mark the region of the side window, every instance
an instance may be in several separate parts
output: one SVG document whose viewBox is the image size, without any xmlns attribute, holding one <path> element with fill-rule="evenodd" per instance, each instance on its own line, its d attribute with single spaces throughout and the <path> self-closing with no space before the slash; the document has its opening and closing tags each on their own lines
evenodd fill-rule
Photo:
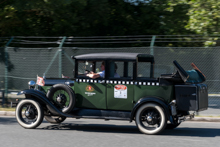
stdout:
<svg viewBox="0 0 220 147">
<path fill-rule="evenodd" d="M 122 79 L 120 78 L 124 79 L 122 78 L 127 79 L 132 79 L 133 75 L 133 62 L 123 62 L 117 61 L 115 62 L 111 62 L 109 68 L 110 66 L 110 78 L 119 78 Z"/>
<path fill-rule="evenodd" d="M 91 71 L 92 71 L 94 64 L 91 62 L 85 61 L 81 61 L 83 62 L 78 62 L 78 76 L 85 76 L 85 74 L 87 74 Z"/>
<path fill-rule="evenodd" d="M 101 67 L 102 63 L 102 61 L 97 61 L 96 64 L 95 68 L 96 67 L 95 71 L 92 72 L 98 73 L 102 71 Z"/>
<path fill-rule="evenodd" d="M 96 73 L 102 72 L 103 69 L 101 68 L 102 64 L 103 61 L 79 61 L 78 64 L 78 77 L 87 78 L 88 78 L 87 74 Z"/>
<path fill-rule="evenodd" d="M 144 78 L 150 78 L 151 68 L 151 63 L 149 62 L 138 62 L 137 65 L 137 77 Z"/>
</svg>

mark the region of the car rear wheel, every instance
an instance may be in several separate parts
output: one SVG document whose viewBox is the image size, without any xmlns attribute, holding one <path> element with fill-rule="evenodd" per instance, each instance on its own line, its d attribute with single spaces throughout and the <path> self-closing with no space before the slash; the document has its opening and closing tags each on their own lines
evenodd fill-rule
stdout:
<svg viewBox="0 0 220 147">
<path fill-rule="evenodd" d="M 16 118 L 19 124 L 23 127 L 28 129 L 32 129 L 37 127 L 42 123 L 44 115 L 43 110 L 40 104 L 37 102 L 33 100 L 26 99 L 19 102 L 16 108 Z"/>
<path fill-rule="evenodd" d="M 75 102 L 75 96 L 74 92 L 71 87 L 68 86 L 63 84 L 55 84 L 57 85 L 53 85 L 49 91 L 48 90 L 47 96 L 54 104 L 54 105 L 64 113 L 68 113 L 69 112 L 74 108 Z"/>
<path fill-rule="evenodd" d="M 148 103 L 141 106 L 140 107 L 137 111 L 135 117 L 136 124 L 139 129 L 142 133 L 149 134 L 154 135 L 152 134 L 157 134 L 164 130 L 166 126 L 167 122 L 165 114 L 163 108 L 160 108 L 162 107 L 158 105 L 153 103 Z"/>
<path fill-rule="evenodd" d="M 63 122 L 64 120 L 65 122 L 66 117 L 60 116 L 44 116 L 44 117 L 46 120 L 47 121 L 53 124 L 58 124 Z"/>
</svg>

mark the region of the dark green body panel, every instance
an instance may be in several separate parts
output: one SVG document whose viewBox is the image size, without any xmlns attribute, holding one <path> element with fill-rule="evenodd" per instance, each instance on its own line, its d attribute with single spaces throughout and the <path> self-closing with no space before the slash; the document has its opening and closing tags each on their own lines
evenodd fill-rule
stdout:
<svg viewBox="0 0 220 147">
<path fill-rule="evenodd" d="M 118 84 L 107 84 L 107 109 L 114 110 L 119 110 L 130 111 L 132 110 L 134 105 L 133 103 L 133 99 L 134 98 L 133 96 L 134 94 L 133 89 L 134 91 L 133 87 L 135 86 L 131 85 L 125 85 L 127 88 L 127 94 L 126 98 L 115 98 L 114 95 L 114 91 L 115 85 L 120 85 Z"/>
<path fill-rule="evenodd" d="M 168 104 L 169 103 L 174 99 L 174 87 L 172 86 L 157 86 L 135 85 L 125 85 L 127 88 L 126 96 L 123 98 L 116 98 L 115 95 L 115 86 L 117 85 L 121 85 L 123 84 L 112 84 L 90 83 L 81 83 L 75 82 L 74 88 L 75 86 L 76 102 L 76 107 L 83 108 L 104 109 L 113 110 L 132 111 L 133 108 L 136 102 L 140 99 L 146 97 L 158 97 L 164 100 L 164 102 Z M 85 89 L 88 85 L 92 86 L 94 89 L 90 92 Z M 90 96 L 89 93 L 93 93 Z"/>
<path fill-rule="evenodd" d="M 49 92 L 48 91 L 48 89 L 49 91 L 52 86 L 41 86 L 41 89 L 40 90 L 45 93 Z M 73 89 L 74 92 L 74 86 L 70 87 Z"/>
<path fill-rule="evenodd" d="M 134 88 L 134 101 L 137 102 L 140 98 L 149 97 L 158 97 L 164 99 L 165 102 L 170 103 L 174 97 L 174 86 L 145 86 L 135 85 Z"/>
<path fill-rule="evenodd" d="M 133 107 L 134 107 L 135 103 L 137 103 L 139 99 L 146 97 L 158 97 L 163 99 L 167 104 L 171 102 L 174 98 L 174 86 L 157 86 L 137 85 L 123 85 L 126 86 L 127 88 L 126 97 L 124 98 L 115 98 L 115 86 L 118 85 L 122 85 L 124 84 L 116 84 L 96 83 L 76 82 L 75 81 L 74 86 L 70 87 L 75 91 L 76 98 L 76 102 L 75 107 L 82 108 L 101 109 L 128 111 L 132 111 Z M 51 87 L 52 86 L 42 86 L 42 91 L 47 92 Z M 86 89 L 89 85 L 93 88 L 90 90 Z"/>
<path fill-rule="evenodd" d="M 82 108 L 102 109 L 106 109 L 106 84 L 98 83 L 81 83 L 75 82 L 74 85 L 74 89 L 76 96 L 76 103 L 75 107 Z M 88 90 L 87 86 L 91 86 L 92 87 L 91 90 Z"/>
<path fill-rule="evenodd" d="M 41 90 L 42 92 L 47 93 L 48 91 L 52 86 L 41 86 Z"/>
</svg>

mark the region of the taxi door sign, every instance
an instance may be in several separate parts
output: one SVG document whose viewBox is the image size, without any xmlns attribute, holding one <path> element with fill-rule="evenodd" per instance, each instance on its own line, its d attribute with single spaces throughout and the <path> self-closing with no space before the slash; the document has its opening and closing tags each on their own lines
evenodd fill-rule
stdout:
<svg viewBox="0 0 220 147">
<path fill-rule="evenodd" d="M 115 85 L 114 90 L 114 98 L 118 98 L 127 99 L 127 87 L 124 85 Z"/>
</svg>

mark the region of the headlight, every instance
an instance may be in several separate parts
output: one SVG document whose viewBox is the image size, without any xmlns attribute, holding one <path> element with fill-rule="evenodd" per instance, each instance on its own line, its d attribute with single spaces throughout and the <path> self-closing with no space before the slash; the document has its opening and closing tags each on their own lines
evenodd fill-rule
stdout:
<svg viewBox="0 0 220 147">
<path fill-rule="evenodd" d="M 28 82 L 29 88 L 29 89 L 33 89 L 35 87 L 36 83 L 34 81 L 30 81 Z"/>
</svg>

